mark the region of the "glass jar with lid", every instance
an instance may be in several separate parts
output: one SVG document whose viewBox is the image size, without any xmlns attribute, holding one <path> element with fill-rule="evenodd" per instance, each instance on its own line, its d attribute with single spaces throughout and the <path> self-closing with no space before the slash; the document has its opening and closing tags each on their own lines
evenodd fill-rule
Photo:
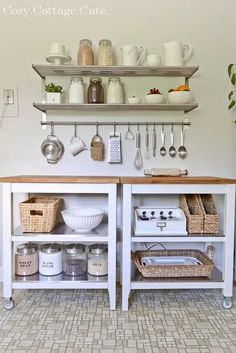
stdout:
<svg viewBox="0 0 236 353">
<path fill-rule="evenodd" d="M 91 77 L 90 80 L 90 84 L 88 88 L 87 97 L 88 103 L 104 103 L 104 90 L 102 85 L 102 81 L 101 77 Z"/>
<path fill-rule="evenodd" d="M 63 271 L 66 275 L 71 276 L 77 276 L 82 275 L 87 272 L 87 258 L 86 249 L 85 245 L 81 244 L 67 244 L 69 245 L 65 245 L 64 249 L 63 258 Z"/>
<path fill-rule="evenodd" d="M 39 252 L 39 273 L 46 276 L 50 276 L 60 274 L 62 271 L 62 249 L 60 244 L 53 243 L 49 243 L 41 246 L 41 248 Z"/>
<path fill-rule="evenodd" d="M 108 274 L 108 248 L 106 244 L 93 244 L 89 246 L 88 261 L 88 272 L 90 275 L 97 276 L 104 276 Z"/>
<path fill-rule="evenodd" d="M 110 104 L 120 104 L 124 103 L 124 93 L 123 86 L 119 77 L 110 77 L 108 81 L 107 94 L 107 103 Z"/>
<path fill-rule="evenodd" d="M 98 65 L 101 66 L 112 66 L 113 64 L 113 58 L 112 47 L 112 43 L 111 41 L 106 39 L 103 39 L 99 41 L 98 58 Z"/>
<path fill-rule="evenodd" d="M 18 246 L 17 245 L 15 256 L 15 274 L 21 276 L 27 276 L 32 275 L 38 272 L 38 252 L 36 247 L 35 244 L 32 244 L 28 243 L 26 244 L 22 244 Z"/>
<path fill-rule="evenodd" d="M 69 91 L 69 103 L 76 104 L 84 104 L 85 102 L 85 94 L 83 81 L 82 77 L 71 77 Z"/>
<path fill-rule="evenodd" d="M 77 59 L 77 64 L 80 65 L 86 66 L 89 65 L 94 65 L 94 55 L 92 47 L 92 41 L 88 39 L 84 39 L 80 41 L 80 42 Z"/>
</svg>

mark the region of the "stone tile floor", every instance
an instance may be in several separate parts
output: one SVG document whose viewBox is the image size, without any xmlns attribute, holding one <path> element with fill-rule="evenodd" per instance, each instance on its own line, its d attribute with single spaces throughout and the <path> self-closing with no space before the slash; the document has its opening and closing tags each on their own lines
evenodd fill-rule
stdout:
<svg viewBox="0 0 236 353">
<path fill-rule="evenodd" d="M 224 310 L 221 306 L 221 294 L 219 290 L 137 291 L 131 294 L 130 308 L 129 312 L 122 312 L 119 303 L 116 311 L 109 311 L 108 295 L 106 291 L 82 290 L 24 290 L 13 293 L 16 305 L 12 311 L 7 311 L 0 305 L 0 353 L 156 353 L 236 353 L 236 305 L 230 310 Z M 118 302 L 120 302 L 120 288 L 118 294 Z"/>
</svg>

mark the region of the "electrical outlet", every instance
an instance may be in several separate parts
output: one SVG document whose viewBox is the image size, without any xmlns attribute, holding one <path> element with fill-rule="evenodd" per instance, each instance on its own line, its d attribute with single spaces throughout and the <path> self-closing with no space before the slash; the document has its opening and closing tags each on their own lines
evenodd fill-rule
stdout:
<svg viewBox="0 0 236 353">
<path fill-rule="evenodd" d="M 4 84 L 2 86 L 0 82 L 0 92 L 2 92 L 2 97 L 0 97 L 0 111 L 1 109 L 2 104 L 5 104 L 5 107 L 4 118 L 19 118 L 19 106 L 18 89 L 18 85 L 13 83 L 9 83 L 8 85 L 9 89 L 4 88 Z"/>
<path fill-rule="evenodd" d="M 3 90 L 4 104 L 10 105 L 13 105 L 14 103 L 14 89 L 5 89 Z"/>
</svg>

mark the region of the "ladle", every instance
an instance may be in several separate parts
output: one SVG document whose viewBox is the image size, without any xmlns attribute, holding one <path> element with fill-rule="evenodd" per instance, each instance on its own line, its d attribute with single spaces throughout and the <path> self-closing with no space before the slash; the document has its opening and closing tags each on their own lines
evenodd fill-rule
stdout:
<svg viewBox="0 0 236 353">
<path fill-rule="evenodd" d="M 164 125 L 162 125 L 161 136 L 161 141 L 162 145 L 159 151 L 161 156 L 163 157 L 166 156 L 166 149 L 164 145 L 165 143 L 165 136 Z"/>
<path fill-rule="evenodd" d="M 187 150 L 185 146 L 184 145 L 184 124 L 182 124 L 181 135 L 181 145 L 178 149 L 178 154 L 181 159 L 185 159 L 187 156 Z"/>
<path fill-rule="evenodd" d="M 170 157 L 173 157 L 171 158 L 175 157 L 177 152 L 175 147 L 174 146 L 174 135 L 173 124 L 172 124 L 170 136 L 171 141 L 171 145 L 169 149 L 169 153 Z"/>
</svg>

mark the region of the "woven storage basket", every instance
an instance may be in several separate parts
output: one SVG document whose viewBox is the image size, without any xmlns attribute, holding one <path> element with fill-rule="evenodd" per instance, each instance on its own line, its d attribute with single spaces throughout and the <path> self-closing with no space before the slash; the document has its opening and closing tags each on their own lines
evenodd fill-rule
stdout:
<svg viewBox="0 0 236 353">
<path fill-rule="evenodd" d="M 91 157 L 93 160 L 98 161 L 103 161 L 104 159 L 104 144 L 102 139 L 99 135 L 95 135 L 92 139 L 90 147 Z"/>
<path fill-rule="evenodd" d="M 204 234 L 213 234 L 217 235 L 219 231 L 219 216 L 218 216 L 216 207 L 214 201 L 213 196 L 210 194 L 202 194 L 198 196 L 199 203 L 203 214 L 203 222 L 204 220 L 203 226 L 203 230 Z"/>
<path fill-rule="evenodd" d="M 135 251 L 132 255 L 132 259 L 137 267 L 140 273 L 145 277 L 171 278 L 188 277 L 208 277 L 211 273 L 214 268 L 214 262 L 204 253 L 198 250 L 155 250 L 151 251 L 147 250 L 145 251 Z M 165 256 L 187 256 L 194 257 L 201 261 L 202 265 L 141 265 L 141 258 L 146 256 L 150 257 Z"/>
<path fill-rule="evenodd" d="M 180 208 L 184 211 L 187 221 L 187 230 L 190 235 L 193 234 L 203 233 L 203 214 L 197 195 L 193 194 L 180 194 L 179 197 L 179 202 Z"/>
<path fill-rule="evenodd" d="M 35 197 L 19 204 L 21 225 L 23 232 L 29 232 L 33 233 L 42 232 L 42 233 L 47 232 L 51 232 L 55 226 L 58 220 L 62 206 L 63 199 L 59 198 L 49 197 Z"/>
</svg>

